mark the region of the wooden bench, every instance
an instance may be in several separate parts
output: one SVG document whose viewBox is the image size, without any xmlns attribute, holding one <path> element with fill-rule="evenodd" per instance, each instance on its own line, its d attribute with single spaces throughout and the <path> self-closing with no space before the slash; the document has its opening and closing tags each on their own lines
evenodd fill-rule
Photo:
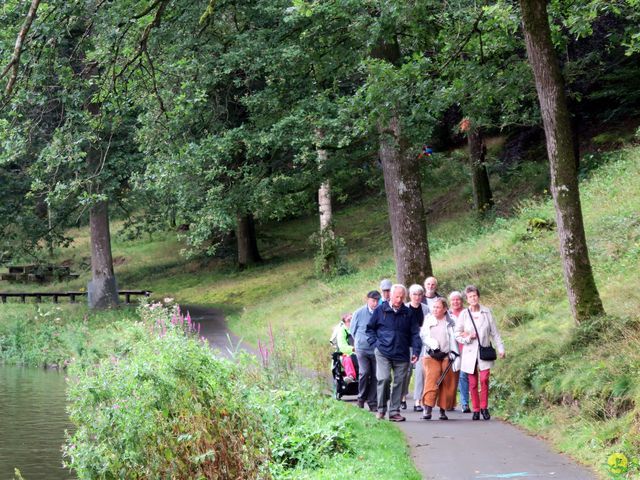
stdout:
<svg viewBox="0 0 640 480">
<path fill-rule="evenodd" d="M 69 297 L 71 303 L 76 303 L 76 297 L 86 296 L 87 292 L 76 291 L 74 292 L 0 292 L 0 298 L 3 303 L 7 303 L 7 298 L 20 298 L 22 303 L 26 303 L 26 298 L 35 298 L 37 303 L 41 303 L 44 296 L 52 298 L 54 303 L 59 303 L 58 301 L 60 297 Z M 125 304 L 130 304 L 131 296 L 143 296 L 148 297 L 152 292 L 148 290 L 119 290 L 118 295 L 125 295 Z"/>
</svg>

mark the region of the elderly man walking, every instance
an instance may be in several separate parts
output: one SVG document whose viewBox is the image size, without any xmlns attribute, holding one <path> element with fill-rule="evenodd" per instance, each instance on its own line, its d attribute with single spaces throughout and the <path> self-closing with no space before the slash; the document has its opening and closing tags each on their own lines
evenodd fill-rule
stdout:
<svg viewBox="0 0 640 480">
<path fill-rule="evenodd" d="M 430 312 L 433 303 L 436 299 L 440 298 L 444 298 L 437 291 L 438 282 L 436 278 L 432 276 L 425 278 L 424 285 L 424 296 L 422 302 L 427 305 Z"/>
<path fill-rule="evenodd" d="M 367 294 L 366 300 L 366 304 L 354 312 L 351 322 L 350 332 L 354 340 L 355 351 L 359 365 L 358 406 L 362 409 L 367 402 L 370 411 L 377 411 L 377 390 L 376 367 L 376 360 L 373 347 L 369 345 L 366 333 L 366 329 L 375 309 L 378 305 L 380 297 L 380 292 L 373 290 Z"/>
<path fill-rule="evenodd" d="M 419 333 L 419 328 L 414 315 L 404 303 L 406 295 L 406 288 L 400 284 L 396 284 L 391 287 L 389 302 L 385 302 L 376 308 L 366 330 L 369 345 L 374 349 L 376 364 L 378 408 L 377 419 L 384 419 L 387 411 L 387 405 L 389 401 L 389 421 L 400 422 L 406 420 L 400 413 L 403 383 L 411 363 L 417 361 L 417 355 L 410 353 L 410 347 L 416 352 L 420 352 L 422 345 Z"/>
</svg>

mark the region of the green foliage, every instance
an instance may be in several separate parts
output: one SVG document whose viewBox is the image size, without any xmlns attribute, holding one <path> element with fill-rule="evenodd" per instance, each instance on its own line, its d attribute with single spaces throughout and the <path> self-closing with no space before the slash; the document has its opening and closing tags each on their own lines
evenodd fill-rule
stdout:
<svg viewBox="0 0 640 480">
<path fill-rule="evenodd" d="M 174 305 L 166 302 L 143 305 L 139 311 L 140 321 L 129 325 L 140 334 L 125 352 L 105 356 L 96 364 L 74 364 L 71 369 L 73 379 L 69 385 L 70 415 L 77 428 L 64 447 L 66 462 L 82 478 L 334 478 L 346 469 L 356 468 L 368 476 L 390 478 L 419 478 L 407 460 L 402 437 L 390 424 L 377 422 L 372 416 L 322 394 L 320 385 L 298 375 L 289 362 L 291 358 L 278 339 L 272 341 L 269 362 L 261 367 L 248 355 L 237 356 L 233 361 L 216 357 L 205 343 L 192 336 L 194 329 L 188 318 L 179 315 Z M 376 430 L 375 440 L 365 435 L 365 430 Z M 379 449 L 391 451 L 380 454 Z"/>
<path fill-rule="evenodd" d="M 124 352 L 139 336 L 139 332 L 129 328 L 131 321 L 136 318 L 135 312 L 125 309 L 97 314 L 89 312 L 85 306 L 75 305 L 46 306 L 7 304 L 3 306 L 2 320 L 0 324 L 0 360 L 8 363 L 65 368 L 74 358 L 79 361 L 91 363 L 111 352 L 117 354 Z"/>
<path fill-rule="evenodd" d="M 555 221 L 547 219 L 535 217 L 527 219 L 527 230 L 529 233 L 533 233 L 537 231 L 543 231 L 541 230 L 551 231 L 555 229 Z"/>
<path fill-rule="evenodd" d="M 77 428 L 69 440 L 64 452 L 67 462 L 80 478 L 156 478 L 160 477 L 197 478 L 264 478 L 268 453 L 257 412 L 250 408 L 246 387 L 239 379 L 240 368 L 232 363 L 214 358 L 205 342 L 200 342 L 185 334 L 182 316 L 169 318 L 162 307 L 153 305 L 143 307 L 142 317 L 145 321 L 134 326 L 142 336 L 125 356 L 112 356 L 89 368 L 72 370 L 73 380 L 69 386 L 70 416 Z"/>
<path fill-rule="evenodd" d="M 334 234 L 334 226 L 329 226 L 323 230 L 312 234 L 309 240 L 317 250 L 314 259 L 314 267 L 316 274 L 319 278 L 331 278 L 336 276 L 347 275 L 354 272 L 354 267 L 348 262 L 347 255 L 346 243 L 344 239 Z"/>
</svg>

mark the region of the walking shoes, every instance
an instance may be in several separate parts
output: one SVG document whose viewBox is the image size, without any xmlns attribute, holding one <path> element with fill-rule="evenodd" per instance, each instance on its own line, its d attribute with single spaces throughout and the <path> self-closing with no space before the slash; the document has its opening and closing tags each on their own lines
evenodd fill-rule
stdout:
<svg viewBox="0 0 640 480">
<path fill-rule="evenodd" d="M 389 416 L 389 421 L 396 422 L 402 422 L 406 420 L 407 419 L 398 413 Z"/>
<path fill-rule="evenodd" d="M 414 405 L 413 409 L 415 413 L 416 412 L 421 412 L 423 411 L 423 407 L 419 405 Z"/>
<path fill-rule="evenodd" d="M 473 412 L 472 420 L 474 420 L 475 421 L 480 419 L 480 412 Z"/>
<path fill-rule="evenodd" d="M 428 406 L 426 406 L 425 405 L 424 410 L 422 417 L 423 420 L 430 420 L 432 417 L 432 407 Z"/>
<path fill-rule="evenodd" d="M 490 420 L 491 417 L 488 409 L 481 409 L 480 412 L 484 420 Z"/>
<path fill-rule="evenodd" d="M 446 414 L 444 409 L 440 409 L 440 414 L 439 419 L 442 420 L 448 420 L 448 416 Z"/>
<path fill-rule="evenodd" d="M 377 412 L 376 415 L 376 419 L 380 420 L 384 420 L 385 416 L 385 412 Z"/>
</svg>

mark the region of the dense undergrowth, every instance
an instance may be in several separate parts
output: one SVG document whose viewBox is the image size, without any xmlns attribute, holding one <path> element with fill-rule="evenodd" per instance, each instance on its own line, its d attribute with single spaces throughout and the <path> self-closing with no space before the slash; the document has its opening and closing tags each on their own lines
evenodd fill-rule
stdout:
<svg viewBox="0 0 640 480">
<path fill-rule="evenodd" d="M 128 329 L 129 323 L 139 318 L 132 308 L 115 311 L 89 312 L 85 306 L 77 304 L 53 306 L 49 304 L 40 305 L 9 303 L 2 307 L 0 326 L 0 362 L 52 368 L 64 368 L 73 361 L 91 364 L 108 355 L 125 353 L 137 339 L 134 335 L 135 331 Z"/>
<path fill-rule="evenodd" d="M 375 439 L 362 439 L 364 429 L 402 446 L 402 438 L 390 425 L 377 422 L 369 415 L 323 396 L 315 383 L 298 375 L 290 366 L 291 360 L 277 348 L 277 340 L 273 340 L 269 356 L 260 365 L 255 357 L 241 355 L 231 360 L 215 357 L 204 339 L 198 339 L 193 325 L 170 306 L 141 306 L 141 321 L 127 323 L 130 338 L 135 338 L 126 354 L 108 356 L 95 365 L 74 363 L 71 369 L 70 416 L 77 428 L 65 447 L 65 457 L 80 479 L 113 478 L 247 478 L 336 478 L 348 470 L 370 479 L 382 474 L 386 478 L 408 479 L 420 477 L 406 460 L 406 448 L 401 447 L 390 454 L 379 456 Z"/>
</svg>

